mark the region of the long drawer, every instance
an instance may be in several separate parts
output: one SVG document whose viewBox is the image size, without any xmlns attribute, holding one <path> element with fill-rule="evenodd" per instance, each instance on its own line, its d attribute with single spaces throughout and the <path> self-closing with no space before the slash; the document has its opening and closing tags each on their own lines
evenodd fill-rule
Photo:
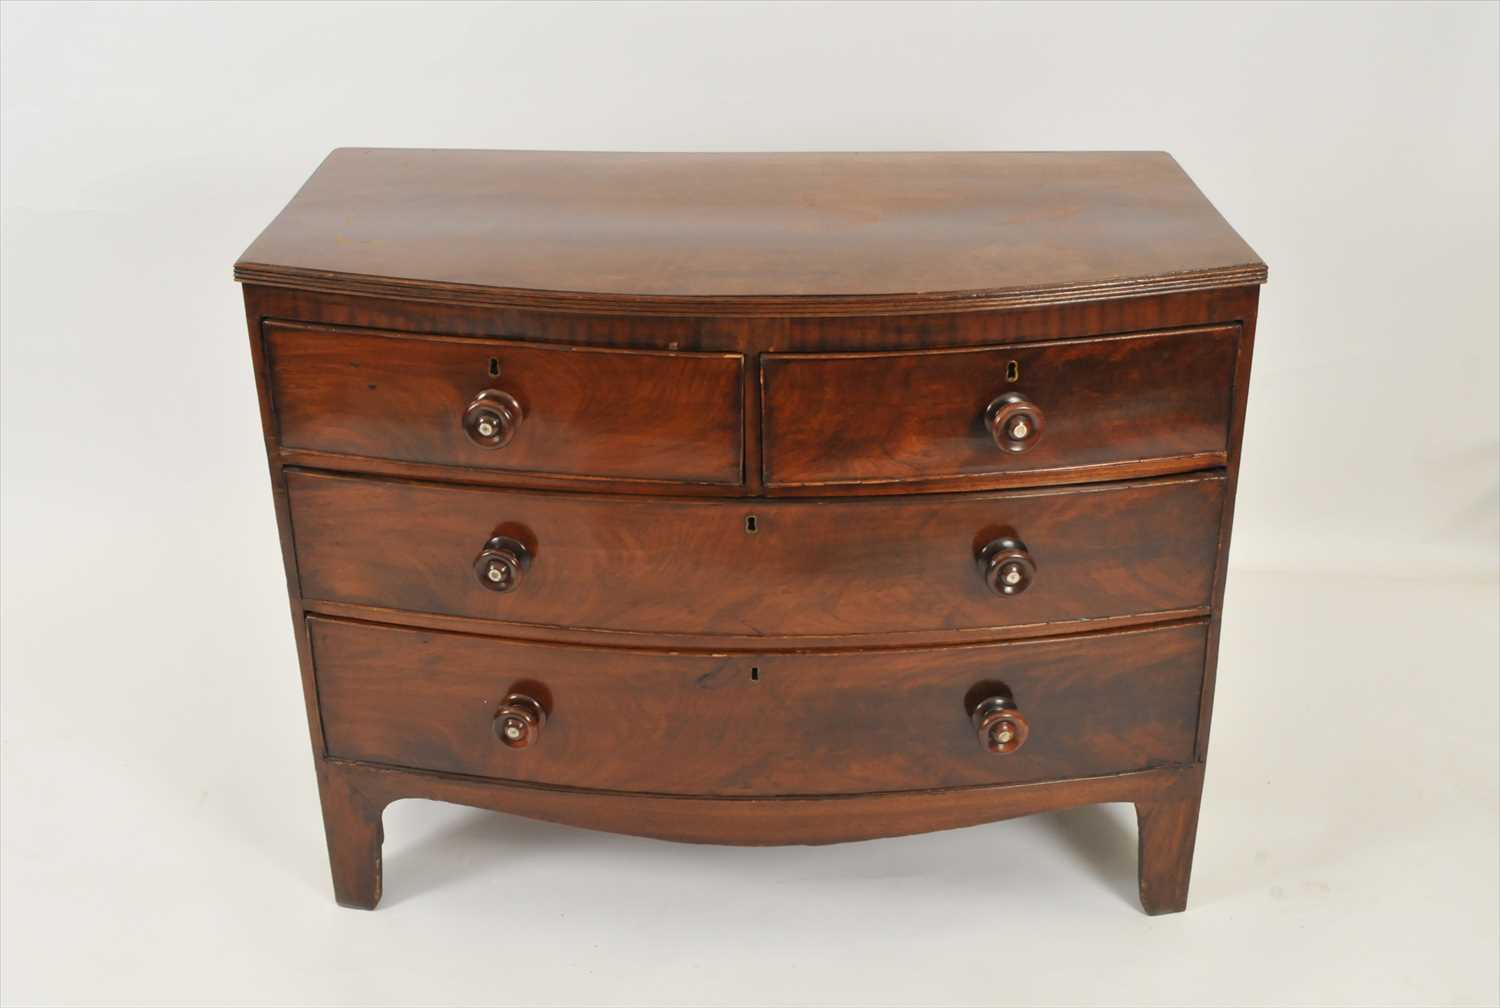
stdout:
<svg viewBox="0 0 1500 1008">
<path fill-rule="evenodd" d="M 333 757 L 517 781 L 623 791 L 715 795 L 834 794 L 1023 782 L 1095 775 L 1192 762 L 1207 625 L 1196 621 L 1133 630 L 954 648 L 846 653 L 718 654 L 662 653 L 531 643 L 309 617 L 309 625 L 327 751 Z M 971 711 L 999 696 L 1027 726 L 1023 744 L 1011 752 L 994 752 L 983 743 Z M 504 712 L 522 706 L 514 697 L 535 701 L 542 713 L 522 749 L 506 743 Z"/>
<path fill-rule="evenodd" d="M 287 479 L 302 596 L 308 599 L 575 629 L 790 637 L 995 628 L 1168 612 L 1209 606 L 1225 480 L 1215 473 L 1128 483 L 978 494 L 835 500 L 739 501 L 561 494 L 452 486 L 288 470 Z"/>
</svg>

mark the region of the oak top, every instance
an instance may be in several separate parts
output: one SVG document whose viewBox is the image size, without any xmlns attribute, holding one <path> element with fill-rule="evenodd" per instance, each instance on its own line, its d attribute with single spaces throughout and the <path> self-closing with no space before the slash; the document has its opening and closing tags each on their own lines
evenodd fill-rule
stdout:
<svg viewBox="0 0 1500 1008">
<path fill-rule="evenodd" d="M 1159 152 L 676 154 L 374 149 L 336 149 L 235 265 L 237 280 L 283 287 L 479 304 L 627 313 L 829 315 L 972 310 L 1087 301 L 1262 283 L 1267 269 L 1167 153 Z"/>
</svg>

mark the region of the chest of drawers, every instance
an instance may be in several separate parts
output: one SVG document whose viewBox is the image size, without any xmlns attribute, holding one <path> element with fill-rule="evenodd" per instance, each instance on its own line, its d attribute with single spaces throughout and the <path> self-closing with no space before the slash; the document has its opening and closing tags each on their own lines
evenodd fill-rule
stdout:
<svg viewBox="0 0 1500 1008">
<path fill-rule="evenodd" d="M 336 897 L 347 906 L 372 908 L 380 898 L 382 809 L 401 797 L 433 798 L 585 827 L 684 841 L 747 844 L 826 843 L 951 828 L 1088 803 L 1133 802 L 1139 818 L 1141 903 L 1151 914 L 1184 909 L 1204 772 L 1230 529 L 1258 296 L 1266 268 L 1163 153 L 675 155 L 342 149 L 333 153 L 234 268 L 243 292 Z"/>
</svg>

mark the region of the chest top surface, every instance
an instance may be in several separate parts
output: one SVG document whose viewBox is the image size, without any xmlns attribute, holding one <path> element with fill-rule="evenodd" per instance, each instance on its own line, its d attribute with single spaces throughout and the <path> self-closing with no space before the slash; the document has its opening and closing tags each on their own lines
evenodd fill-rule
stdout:
<svg viewBox="0 0 1500 1008">
<path fill-rule="evenodd" d="M 1259 284 L 1267 269 L 1168 154 L 1157 152 L 674 154 L 345 148 L 334 151 L 235 265 L 240 281 L 327 291 L 528 307 L 639 313 L 823 315 L 1020 307 Z"/>
</svg>

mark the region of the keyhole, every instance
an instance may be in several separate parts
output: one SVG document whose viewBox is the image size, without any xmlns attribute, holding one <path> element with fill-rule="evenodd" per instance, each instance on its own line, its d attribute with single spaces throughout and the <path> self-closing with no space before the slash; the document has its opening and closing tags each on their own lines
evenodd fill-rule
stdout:
<svg viewBox="0 0 1500 1008">
<path fill-rule="evenodd" d="M 748 515 L 745 519 L 745 530 L 747 534 L 755 534 L 758 530 L 758 523 L 756 515 Z"/>
<path fill-rule="evenodd" d="M 1006 380 L 1013 383 L 1019 380 L 1019 365 L 1017 361 L 1012 360 L 1007 363 L 1006 370 Z"/>
<path fill-rule="evenodd" d="M 491 376 L 498 377 L 500 373 L 500 364 L 498 358 L 493 357 L 489 359 L 488 369 Z"/>
</svg>

